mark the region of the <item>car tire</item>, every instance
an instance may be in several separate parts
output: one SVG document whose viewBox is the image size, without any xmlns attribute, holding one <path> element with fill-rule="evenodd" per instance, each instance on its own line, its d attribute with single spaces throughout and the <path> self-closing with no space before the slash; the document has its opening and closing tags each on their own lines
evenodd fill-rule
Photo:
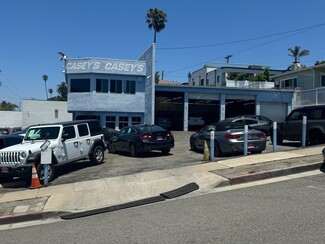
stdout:
<svg viewBox="0 0 325 244">
<path fill-rule="evenodd" d="M 107 149 L 109 153 L 115 154 L 116 152 L 116 151 L 115 147 L 114 147 L 112 142 L 110 140 L 107 144 Z"/>
<path fill-rule="evenodd" d="M 95 146 L 90 156 L 90 160 L 92 164 L 97 165 L 102 164 L 104 160 L 104 150 L 102 146 L 98 145 L 96 146 Z"/>
<path fill-rule="evenodd" d="M 170 151 L 170 149 L 168 148 L 166 149 L 162 149 L 161 152 L 163 155 L 168 155 Z"/>
<path fill-rule="evenodd" d="M 316 145 L 322 143 L 322 134 L 321 132 L 316 130 L 313 130 L 309 132 L 308 139 L 308 144 L 311 145 Z"/>
<path fill-rule="evenodd" d="M 215 141 L 215 156 L 219 157 L 223 156 L 223 152 L 222 152 L 220 147 L 218 143 L 218 142 Z"/>
<path fill-rule="evenodd" d="M 131 143 L 129 146 L 129 152 L 131 157 L 136 157 L 137 155 L 137 153 L 136 148 L 134 143 Z"/>
<path fill-rule="evenodd" d="M 39 179 L 41 184 L 44 185 L 44 164 L 38 163 L 36 167 L 37 172 L 38 176 Z M 49 164 L 48 165 L 48 176 L 47 181 L 48 183 L 52 181 L 53 181 L 55 173 L 55 168 L 53 164 L 53 163 Z"/>
<path fill-rule="evenodd" d="M 191 151 L 192 151 L 196 152 L 197 150 L 196 146 L 195 145 L 195 141 L 192 137 L 190 140 L 190 147 Z"/>
</svg>

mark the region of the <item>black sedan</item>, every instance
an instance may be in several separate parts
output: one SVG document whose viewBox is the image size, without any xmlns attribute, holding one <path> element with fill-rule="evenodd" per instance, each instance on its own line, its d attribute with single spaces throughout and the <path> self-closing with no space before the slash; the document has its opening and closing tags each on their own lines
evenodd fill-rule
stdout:
<svg viewBox="0 0 325 244">
<path fill-rule="evenodd" d="M 214 131 L 214 142 L 215 150 L 214 152 L 216 156 L 221 156 L 227 153 L 238 153 L 244 151 L 244 141 L 245 133 L 244 129 L 245 123 L 241 120 L 226 119 L 216 123 L 208 125 L 199 130 L 195 133 L 191 135 L 190 140 L 190 146 L 192 151 L 203 150 L 204 148 L 204 142 L 206 141 L 209 147 L 210 139 L 210 135 L 211 131 Z M 260 131 L 253 129 L 248 129 L 247 138 L 248 136 L 248 143 L 247 148 L 248 152 L 255 153 L 261 153 L 266 147 L 266 134 Z"/>
<path fill-rule="evenodd" d="M 11 146 L 17 144 L 21 143 L 23 139 L 23 136 L 15 135 L 7 135 L 5 136 L 0 136 L 0 149 L 4 149 L 3 148 Z"/>
<path fill-rule="evenodd" d="M 108 147 L 108 151 L 112 153 L 119 152 L 128 152 L 132 157 L 136 156 L 141 153 L 148 152 L 154 150 L 159 150 L 165 155 L 169 154 L 170 149 L 174 147 L 174 139 L 173 134 L 169 131 L 159 126 L 155 125 L 135 125 L 131 126 L 128 126 L 121 129 L 116 136 L 114 136 L 109 140 Z"/>
<path fill-rule="evenodd" d="M 112 137 L 116 136 L 118 135 L 118 131 L 117 131 L 114 129 L 106 127 L 107 128 L 102 128 L 102 132 L 104 136 L 104 140 L 106 145 L 106 147 L 108 147 L 108 143 Z"/>
</svg>

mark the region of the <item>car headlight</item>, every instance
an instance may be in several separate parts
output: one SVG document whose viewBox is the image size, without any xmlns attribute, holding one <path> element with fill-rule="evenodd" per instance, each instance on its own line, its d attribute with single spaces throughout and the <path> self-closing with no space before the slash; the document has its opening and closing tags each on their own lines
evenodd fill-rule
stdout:
<svg viewBox="0 0 325 244">
<path fill-rule="evenodd" d="M 26 158 L 27 157 L 27 153 L 26 152 L 22 152 L 20 155 L 21 158 Z"/>
</svg>

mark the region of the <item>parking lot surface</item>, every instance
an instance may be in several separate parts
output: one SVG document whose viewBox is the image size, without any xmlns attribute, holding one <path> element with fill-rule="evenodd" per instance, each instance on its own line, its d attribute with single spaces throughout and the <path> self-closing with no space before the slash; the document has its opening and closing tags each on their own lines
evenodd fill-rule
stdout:
<svg viewBox="0 0 325 244">
<path fill-rule="evenodd" d="M 177 131 L 173 132 L 175 139 L 175 146 L 168 155 L 164 156 L 158 151 L 151 152 L 138 157 L 131 157 L 127 154 L 112 154 L 105 151 L 105 161 L 102 165 L 92 166 L 88 160 L 81 161 L 58 167 L 56 171 L 57 175 L 51 185 L 56 185 L 83 181 L 88 180 L 119 176 L 151 171 L 178 168 L 203 163 L 203 152 L 194 152 L 190 150 L 189 141 L 190 135 L 194 132 L 186 132 Z M 28 187 L 26 184 L 18 179 L 15 179 L 13 183 L 1 182 L 2 190 L 0 187 L 0 192 L 20 190 Z M 284 145 L 277 146 L 277 151 L 285 151 L 300 148 L 301 144 L 297 142 L 284 142 Z M 268 140 L 266 150 L 262 153 L 272 153 L 273 147 L 269 139 Z M 228 155 L 224 157 L 215 157 L 215 161 L 221 160 L 226 158 L 239 157 L 243 157 L 243 155 Z"/>
</svg>

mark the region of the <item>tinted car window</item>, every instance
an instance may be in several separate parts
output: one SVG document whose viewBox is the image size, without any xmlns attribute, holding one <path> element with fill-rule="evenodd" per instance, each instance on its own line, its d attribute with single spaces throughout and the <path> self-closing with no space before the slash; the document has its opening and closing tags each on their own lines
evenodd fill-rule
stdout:
<svg viewBox="0 0 325 244">
<path fill-rule="evenodd" d="M 95 120 L 96 121 L 89 121 L 88 124 L 90 131 L 91 136 L 102 134 L 102 129 L 99 122 Z"/>
<path fill-rule="evenodd" d="M 7 147 L 10 146 L 21 143 L 22 142 L 22 138 L 16 137 L 9 137 L 7 138 L 6 139 L 6 145 Z"/>
<path fill-rule="evenodd" d="M 87 124 L 81 124 L 77 126 L 78 128 L 79 136 L 87 136 L 89 133 L 88 129 Z"/>
<path fill-rule="evenodd" d="M 75 130 L 73 126 L 66 126 L 68 127 L 64 127 L 63 130 L 62 138 L 66 140 L 69 139 L 74 138 L 76 137 Z"/>
</svg>

